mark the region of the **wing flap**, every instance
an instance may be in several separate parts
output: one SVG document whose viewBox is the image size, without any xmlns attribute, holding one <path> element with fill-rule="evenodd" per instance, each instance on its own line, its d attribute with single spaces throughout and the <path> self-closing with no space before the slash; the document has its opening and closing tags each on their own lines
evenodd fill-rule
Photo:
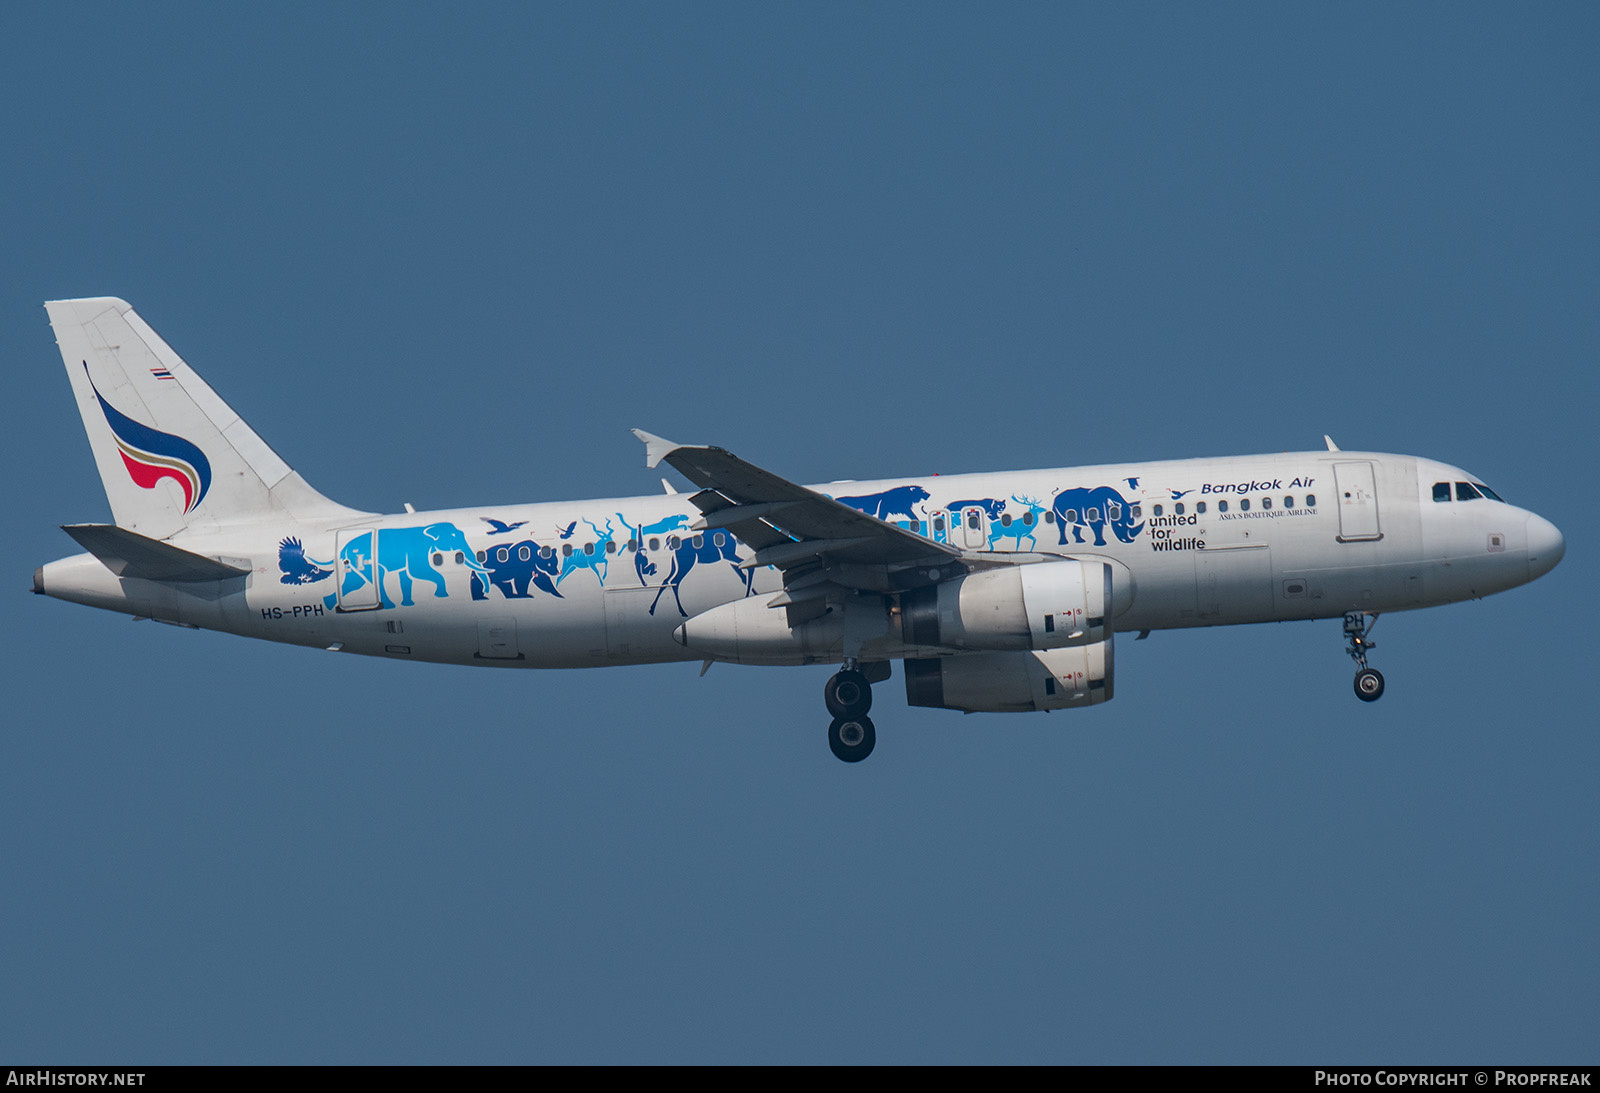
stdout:
<svg viewBox="0 0 1600 1093">
<path fill-rule="evenodd" d="M 869 515 L 749 463 L 718 447 L 680 445 L 637 429 L 634 433 L 647 444 L 647 459 L 652 466 L 664 461 L 702 489 L 690 499 L 701 509 L 706 527 L 725 527 L 757 550 L 756 565 L 773 565 L 785 571 L 818 563 L 911 570 L 920 566 L 938 567 L 962 559 L 961 551 Z M 845 584 L 861 588 L 857 581 L 849 580 Z"/>
</svg>

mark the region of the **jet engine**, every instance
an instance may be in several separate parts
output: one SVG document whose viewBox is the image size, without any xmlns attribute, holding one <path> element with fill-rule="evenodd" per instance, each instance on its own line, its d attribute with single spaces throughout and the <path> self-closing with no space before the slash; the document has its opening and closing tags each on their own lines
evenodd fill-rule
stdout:
<svg viewBox="0 0 1600 1093">
<path fill-rule="evenodd" d="M 1040 651 L 977 653 L 903 661 L 908 705 L 976 712 L 1028 712 L 1096 705 L 1110 700 L 1113 695 L 1113 641 L 1110 637 L 1094 644 Z"/>
<path fill-rule="evenodd" d="M 904 593 L 901 598 L 902 638 L 906 645 L 979 650 L 1045 650 L 1099 643 L 1107 639 L 1113 604 L 1111 567 L 1103 562 L 1063 560 L 980 571 L 957 580 Z"/>
</svg>

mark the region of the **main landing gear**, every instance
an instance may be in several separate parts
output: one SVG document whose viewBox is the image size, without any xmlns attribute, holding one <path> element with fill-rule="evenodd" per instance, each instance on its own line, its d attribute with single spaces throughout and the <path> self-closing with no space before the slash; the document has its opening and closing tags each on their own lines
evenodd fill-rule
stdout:
<svg viewBox="0 0 1600 1093">
<path fill-rule="evenodd" d="M 847 658 L 841 670 L 828 680 L 824 693 L 825 704 L 833 719 L 829 727 L 829 745 L 834 755 L 842 761 L 854 763 L 865 759 L 874 750 L 876 739 L 874 723 L 866 715 L 873 703 L 870 682 L 854 658 Z"/>
<path fill-rule="evenodd" d="M 1347 612 L 1344 616 L 1344 632 L 1348 642 L 1347 652 L 1356 662 L 1359 669 L 1354 680 L 1354 689 L 1357 697 L 1366 702 L 1373 702 L 1381 697 L 1385 688 L 1384 678 L 1380 672 L 1368 666 L 1366 654 L 1377 646 L 1366 637 L 1375 624 L 1378 617 L 1375 613 L 1369 625 L 1366 612 Z"/>
</svg>

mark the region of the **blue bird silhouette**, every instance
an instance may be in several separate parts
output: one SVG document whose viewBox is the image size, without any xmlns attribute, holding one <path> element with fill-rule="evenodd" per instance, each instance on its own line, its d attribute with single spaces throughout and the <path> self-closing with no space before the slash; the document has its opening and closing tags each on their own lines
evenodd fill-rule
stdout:
<svg viewBox="0 0 1600 1093">
<path fill-rule="evenodd" d="M 491 534 L 505 534 L 523 526 L 527 521 L 520 521 L 512 523 L 506 523 L 492 518 L 484 517 L 479 517 L 491 526 Z"/>
</svg>

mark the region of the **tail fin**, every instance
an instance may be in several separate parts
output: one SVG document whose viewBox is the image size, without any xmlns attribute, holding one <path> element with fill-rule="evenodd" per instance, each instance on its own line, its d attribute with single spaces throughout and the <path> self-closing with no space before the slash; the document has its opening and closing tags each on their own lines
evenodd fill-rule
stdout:
<svg viewBox="0 0 1600 1093">
<path fill-rule="evenodd" d="M 254 433 L 127 303 L 114 297 L 47 302 L 46 306 L 116 524 L 158 540 L 186 529 L 217 528 L 271 517 L 311 522 L 357 515 L 315 491 Z"/>
</svg>

